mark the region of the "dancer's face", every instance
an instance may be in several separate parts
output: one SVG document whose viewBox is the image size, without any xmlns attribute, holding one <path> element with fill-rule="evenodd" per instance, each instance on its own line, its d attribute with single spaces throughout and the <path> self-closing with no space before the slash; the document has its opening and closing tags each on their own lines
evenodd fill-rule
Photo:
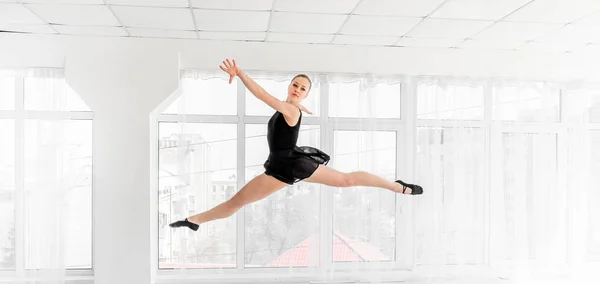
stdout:
<svg viewBox="0 0 600 284">
<path fill-rule="evenodd" d="M 311 85 L 310 81 L 303 77 L 295 77 L 290 83 L 288 87 L 288 101 L 294 103 L 298 104 L 302 102 L 308 95 Z"/>
</svg>

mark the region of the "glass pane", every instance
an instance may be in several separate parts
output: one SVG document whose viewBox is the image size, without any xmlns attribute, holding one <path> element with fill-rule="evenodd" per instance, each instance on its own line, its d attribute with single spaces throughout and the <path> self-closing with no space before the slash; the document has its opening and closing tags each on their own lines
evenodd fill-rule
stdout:
<svg viewBox="0 0 600 284">
<path fill-rule="evenodd" d="M 589 189 L 589 206 L 590 214 L 588 220 L 589 224 L 588 228 L 588 261 L 600 261 L 600 189 L 600 176 L 597 174 L 600 173 L 600 131 L 591 131 L 590 135 L 591 163 L 589 171 L 591 178 L 591 182 L 588 187 Z"/>
<path fill-rule="evenodd" d="M 202 224 L 197 232 L 186 229 L 176 230 L 169 227 L 170 223 L 210 209 L 232 197 L 237 191 L 237 125 L 217 123 L 174 123 L 160 122 L 159 128 L 159 268 L 235 268 L 236 260 L 236 215 Z"/>
<path fill-rule="evenodd" d="M 365 187 L 351 187 L 347 188 L 334 188 L 334 203 L 332 257 L 333 262 L 370 262 L 391 261 L 395 259 L 395 211 L 396 205 L 395 201 L 396 193 L 384 189 Z M 365 171 L 378 175 L 387 180 L 396 180 L 396 133 L 380 131 L 334 131 L 334 154 L 332 160 L 334 168 L 342 172 Z"/>
<path fill-rule="evenodd" d="M 560 90 L 549 90 L 542 87 L 528 86 L 520 86 L 518 87 L 493 87 L 493 119 L 505 121 L 538 122 L 556 122 L 560 120 Z"/>
<path fill-rule="evenodd" d="M 91 268 L 92 264 L 92 127 L 92 120 L 25 120 L 24 150 L 25 156 L 24 166 L 25 206 L 25 239 L 27 268 L 32 269 L 46 267 L 60 260 L 60 253 L 65 253 L 65 267 L 70 268 Z M 55 245 L 48 247 L 48 243 L 64 243 L 65 250 Z"/>
<path fill-rule="evenodd" d="M 456 120 L 482 120 L 484 117 L 484 86 L 449 85 L 427 84 L 422 84 L 417 87 L 417 119 L 423 119 Z"/>
<path fill-rule="evenodd" d="M 212 115 L 235 115 L 237 112 L 237 88 L 238 84 L 235 81 L 229 84 L 228 80 L 218 78 L 206 79 L 185 77 L 181 79 L 181 88 L 182 92 L 181 96 L 170 105 L 163 113 L 166 114 L 189 114 Z"/>
<path fill-rule="evenodd" d="M 428 194 L 419 200 L 418 210 L 415 214 L 420 218 L 415 224 L 416 236 L 415 240 L 417 264 L 439 264 L 483 264 L 485 251 L 485 225 L 486 221 L 485 194 L 485 141 L 484 130 L 480 128 L 420 127 L 417 131 L 417 154 L 416 158 L 418 179 L 424 188 L 429 189 Z"/>
<path fill-rule="evenodd" d="M 293 76 L 284 81 L 276 80 L 256 78 L 255 81 L 264 89 L 273 96 L 282 101 L 285 101 L 287 97 L 287 90 Z M 256 97 L 246 88 L 246 114 L 256 116 L 270 116 L 276 111 Z M 303 116 L 317 116 L 319 115 L 320 89 L 320 85 L 314 82 L 313 78 L 310 79 L 313 80 L 313 85 L 308 95 L 301 104 L 313 113 L 312 115 L 304 113 Z"/>
<path fill-rule="evenodd" d="M 401 100 L 401 85 L 398 83 L 394 84 L 380 83 L 361 92 L 360 87 L 360 82 L 345 83 L 336 82 L 329 84 L 329 113 L 330 117 L 353 117 L 376 118 L 400 118 Z"/>
<path fill-rule="evenodd" d="M 15 141 L 14 120 L 0 120 L 0 270 L 11 269 L 15 269 L 15 229 L 14 216 L 15 168 Z"/>
<path fill-rule="evenodd" d="M 245 267 L 305 267 L 318 265 L 319 247 L 319 214 L 320 186 L 310 183 L 300 182 L 276 192 L 264 199 L 251 204 L 245 208 Z M 246 162 L 245 173 L 247 182 L 264 172 L 263 165 L 269 154 L 266 137 L 267 126 L 263 124 L 246 125 Z M 301 125 L 298 145 L 303 145 L 319 147 L 320 128 L 316 125 Z"/>
<path fill-rule="evenodd" d="M 0 77 L 0 110 L 15 110 L 15 77 Z"/>
<path fill-rule="evenodd" d="M 600 92 L 599 92 L 597 93 L 596 93 L 590 97 L 590 103 L 588 112 L 589 120 L 590 123 L 600 123 Z"/>
<path fill-rule="evenodd" d="M 89 107 L 85 104 L 78 94 L 67 84 L 64 78 L 25 77 L 24 84 L 24 101 L 26 110 L 66 111 L 90 111 Z"/>
<path fill-rule="evenodd" d="M 493 186 L 502 190 L 491 192 L 491 234 L 495 240 L 491 244 L 498 261 L 512 261 L 537 260 L 552 261 L 552 257 L 560 256 L 567 249 L 564 228 L 564 216 L 568 215 L 564 210 L 563 201 L 560 197 L 559 191 L 565 190 L 557 187 L 557 135 L 542 133 L 502 133 L 501 139 L 493 142 L 502 144 L 503 154 L 498 155 L 501 159 L 497 168 L 492 173 L 498 173 L 492 181 Z"/>
</svg>

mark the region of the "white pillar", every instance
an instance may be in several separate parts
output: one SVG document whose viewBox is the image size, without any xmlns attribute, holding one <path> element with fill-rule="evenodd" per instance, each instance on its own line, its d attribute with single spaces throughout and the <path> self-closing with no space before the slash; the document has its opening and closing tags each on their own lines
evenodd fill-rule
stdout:
<svg viewBox="0 0 600 284">
<path fill-rule="evenodd" d="M 96 284 L 155 283 L 155 273 L 157 265 L 157 219 L 156 212 L 157 204 L 156 189 L 152 189 L 150 166 L 157 154 L 151 148 L 149 115 L 160 103 L 179 87 L 179 68 L 178 53 L 153 46 L 151 53 L 146 47 L 139 45 L 95 45 L 90 41 L 89 46 L 78 46 L 66 55 L 66 78 L 68 83 L 82 98 L 94 112 L 93 147 L 93 226 L 94 253 L 93 264 Z"/>
</svg>

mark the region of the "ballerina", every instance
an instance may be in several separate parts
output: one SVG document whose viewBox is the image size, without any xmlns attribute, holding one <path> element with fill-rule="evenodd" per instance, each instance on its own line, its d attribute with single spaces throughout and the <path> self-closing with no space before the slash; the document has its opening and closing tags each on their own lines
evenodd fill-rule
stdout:
<svg viewBox="0 0 600 284">
<path fill-rule="evenodd" d="M 322 184 L 335 187 L 367 186 L 387 189 L 397 193 L 419 195 L 423 193 L 422 186 L 406 183 L 401 180 L 389 181 L 370 173 L 362 171 L 348 172 L 341 172 L 326 166 L 330 160 L 330 156 L 317 148 L 306 146 L 298 146 L 297 143 L 303 112 L 312 113 L 300 104 L 308 95 L 312 85 L 310 78 L 304 74 L 296 75 L 291 81 L 288 87 L 288 95 L 286 101 L 281 101 L 267 92 L 237 66 L 235 60 L 231 62 L 227 59 L 220 68 L 230 75 L 229 84 L 237 75 L 252 94 L 275 110 L 268 123 L 267 141 L 270 153 L 264 164 L 265 172 L 255 177 L 244 186 L 230 199 L 206 211 L 172 223 L 171 228 L 186 227 L 197 232 L 200 224 L 217 219 L 227 218 L 246 205 L 264 198 L 288 185 L 292 185 L 301 181 Z"/>
</svg>

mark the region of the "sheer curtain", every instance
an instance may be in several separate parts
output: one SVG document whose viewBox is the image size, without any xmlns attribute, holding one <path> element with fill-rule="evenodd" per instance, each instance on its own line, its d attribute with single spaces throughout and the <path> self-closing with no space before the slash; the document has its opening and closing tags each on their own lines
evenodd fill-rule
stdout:
<svg viewBox="0 0 600 284">
<path fill-rule="evenodd" d="M 67 195 L 72 181 L 66 170 L 67 161 L 66 152 L 65 122 L 59 120 L 53 121 L 30 120 L 25 122 L 24 145 L 24 167 L 25 171 L 24 192 L 25 207 L 24 212 L 25 225 L 24 232 L 25 240 L 26 265 L 42 283 L 65 283 L 66 264 L 65 260 L 67 236 Z M 28 93 L 44 93 L 48 96 L 39 96 L 37 103 L 41 105 L 50 105 L 57 110 L 66 110 L 66 91 L 58 79 L 62 77 L 62 73 L 52 70 L 38 70 L 30 77 L 37 81 L 36 84 L 28 84 L 33 88 L 39 88 Z M 25 101 L 32 103 L 36 98 L 26 97 Z"/>
<path fill-rule="evenodd" d="M 399 195 L 385 189 L 362 187 L 339 188 L 302 182 L 284 189 L 248 206 L 230 218 L 202 225 L 199 232 L 168 229 L 168 222 L 208 209 L 229 198 L 247 182 L 264 171 L 262 165 L 267 156 L 266 123 L 274 111 L 256 98 L 237 79 L 230 85 L 222 74 L 187 70 L 182 73 L 182 85 L 179 96 L 159 117 L 159 183 L 161 227 L 159 232 L 160 270 L 187 269 L 189 275 L 236 277 L 236 268 L 268 277 L 305 277 L 322 280 L 361 280 L 374 282 L 412 277 L 439 278 L 465 278 L 470 268 L 487 273 L 484 277 L 504 277 L 518 282 L 533 279 L 535 273 L 563 271 L 580 262 L 588 267 L 599 261 L 599 196 L 595 190 L 599 184 L 594 172 L 599 170 L 599 89 L 589 85 L 581 89 L 543 82 L 430 77 L 394 77 L 357 74 L 353 75 L 310 74 L 314 86 L 304 104 L 314 115 L 303 115 L 299 144 L 316 147 L 330 154 L 332 159 L 328 166 L 343 172 L 368 171 L 391 181 L 398 179 L 424 186 L 425 194 L 420 196 Z M 285 99 L 287 86 L 295 73 L 251 72 L 251 76 L 268 91 L 281 100 Z"/>
<path fill-rule="evenodd" d="M 572 90 L 572 85 L 561 85 L 542 82 L 425 78 L 417 80 L 417 177 L 429 193 L 418 199 L 415 211 L 415 265 L 422 268 L 433 267 L 460 271 L 464 265 L 474 265 L 493 269 L 492 274 L 519 282 L 557 279 L 557 274 L 570 272 L 569 277 L 591 274 L 590 266 L 597 262 L 598 236 L 594 221 L 597 215 L 597 182 L 592 172 L 598 168 L 596 149 L 600 147 L 596 137 L 598 126 L 592 119 L 598 108 L 598 89 L 594 87 Z"/>
<path fill-rule="evenodd" d="M 325 137 L 332 160 L 329 166 L 341 172 L 367 171 L 389 181 L 400 179 L 410 183 L 413 179 L 401 172 L 406 159 L 401 147 L 406 143 L 401 132 L 406 128 L 402 116 L 402 92 L 405 91 L 402 79 L 372 76 L 341 76 L 328 75 L 325 80 L 328 87 L 324 103 L 328 108 L 324 118 L 326 127 Z M 332 220 L 324 233 L 328 236 L 325 254 L 330 257 L 331 264 L 326 264 L 329 269 L 328 279 L 340 279 L 374 281 L 385 279 L 385 274 L 400 266 L 399 256 L 407 252 L 401 244 L 407 240 L 398 227 L 398 219 L 402 217 L 404 203 L 408 201 L 387 189 L 362 186 L 343 188 L 322 185 L 322 193 L 329 197 L 323 217 Z"/>
<path fill-rule="evenodd" d="M 21 70 L 15 73 L 14 111 L 9 117 L 13 122 L 13 136 L 15 169 L 13 179 L 17 181 L 15 185 L 14 210 L 15 262 L 13 267 L 17 272 L 33 279 L 39 283 L 65 283 L 68 268 L 83 269 L 91 269 L 92 250 L 91 221 L 91 163 L 92 159 L 91 138 L 91 119 L 89 109 L 65 82 L 63 71 L 59 69 L 47 68 Z M 79 115 L 79 119 L 71 119 L 72 111 L 85 111 Z"/>
</svg>

